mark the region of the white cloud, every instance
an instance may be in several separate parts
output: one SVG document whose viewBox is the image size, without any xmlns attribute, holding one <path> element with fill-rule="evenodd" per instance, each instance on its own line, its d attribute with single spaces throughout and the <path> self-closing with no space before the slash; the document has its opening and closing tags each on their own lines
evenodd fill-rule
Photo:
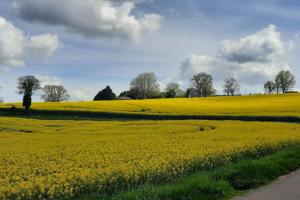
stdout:
<svg viewBox="0 0 300 200">
<path fill-rule="evenodd" d="M 141 21 L 142 26 L 148 31 L 150 32 L 154 32 L 159 30 L 161 26 L 162 18 L 160 15 L 154 14 L 145 14 L 143 19 Z"/>
<path fill-rule="evenodd" d="M 26 60 L 32 58 L 30 57 L 36 56 L 44 58 L 51 56 L 58 48 L 60 44 L 56 35 L 45 34 L 41 35 L 31 36 L 25 36 L 23 32 L 12 24 L 12 23 L 8 21 L 4 18 L 0 16 L 0 69 L 8 69 L 12 67 L 22 66 L 25 65 Z"/>
<path fill-rule="evenodd" d="M 97 92 L 94 88 L 84 88 L 82 89 L 75 89 L 72 91 L 71 92 L 71 96 L 72 100 L 79 101 L 91 101 L 93 99 Z"/>
<path fill-rule="evenodd" d="M 217 60 L 213 57 L 211 57 L 204 55 L 191 54 L 185 61 L 184 61 L 181 67 L 182 76 L 183 76 L 186 78 L 190 77 L 193 74 L 200 72 L 212 73 L 213 68 L 211 67 L 216 61 Z"/>
<path fill-rule="evenodd" d="M 129 0 L 125 1 L 111 0 L 63 0 L 24 0 L 22 1 L 15 1 L 14 4 L 13 9 L 17 16 L 18 16 L 25 20 L 32 22 L 40 22 L 48 24 L 64 26 L 68 31 L 83 34 L 81 35 L 96 37 L 101 36 L 114 38 L 118 38 L 135 41 L 139 41 L 142 34 L 145 33 L 150 33 L 159 29 L 161 25 L 163 17 L 156 14 L 146 14 L 139 16 L 134 16 L 132 12 L 136 4 L 142 1 Z"/>
<path fill-rule="evenodd" d="M 190 77 L 195 73 L 204 72 L 212 74 L 216 81 L 221 81 L 228 77 L 234 77 L 244 84 L 258 84 L 268 79 L 272 79 L 275 74 L 282 69 L 290 69 L 290 68 L 286 60 L 286 55 L 292 46 L 291 41 L 285 42 L 281 40 L 280 32 L 277 31 L 276 26 L 272 25 L 269 26 L 254 34 L 235 40 L 225 40 L 221 42 L 216 55 L 211 57 L 204 55 L 200 55 L 194 54 L 188 57 L 183 63 L 181 67 L 181 76 L 185 78 Z"/>
<path fill-rule="evenodd" d="M 36 78 L 40 81 L 41 85 L 41 87 L 43 87 L 47 85 L 61 85 L 62 83 L 62 79 L 59 78 L 55 76 L 48 76 L 40 75 L 36 75 Z"/>
<path fill-rule="evenodd" d="M 237 40 L 226 40 L 222 41 L 219 51 L 221 55 L 228 61 L 243 63 L 255 62 L 262 63 L 267 63 L 277 61 L 278 58 L 282 58 L 284 54 L 285 50 L 285 46 L 283 42 L 280 37 L 280 33 L 276 30 L 276 26 L 270 24 L 268 27 L 256 33 Z"/>
<path fill-rule="evenodd" d="M 45 34 L 41 35 L 39 35 L 30 37 L 28 42 L 27 47 L 29 51 L 32 55 L 45 57 L 49 57 L 54 54 L 54 53 L 61 45 L 59 42 L 58 37 L 57 35 Z"/>
</svg>

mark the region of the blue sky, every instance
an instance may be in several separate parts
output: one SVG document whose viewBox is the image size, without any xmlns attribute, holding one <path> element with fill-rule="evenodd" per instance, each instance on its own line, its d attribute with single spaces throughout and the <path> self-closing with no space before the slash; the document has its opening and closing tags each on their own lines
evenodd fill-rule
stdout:
<svg viewBox="0 0 300 200">
<path fill-rule="evenodd" d="M 242 93 L 262 92 L 262 83 L 271 78 L 279 69 L 290 69 L 296 75 L 298 84 L 295 88 L 300 88 L 300 74 L 298 50 L 300 46 L 300 15 L 299 11 L 300 2 L 295 0 L 255 0 L 251 1 L 241 0 L 174 0 L 170 1 L 162 0 L 128 0 L 127 4 L 119 0 L 88 0 L 86 5 L 76 4 L 77 0 L 22 0 L 17 1 L 1 0 L 0 5 L 0 16 L 6 20 L 2 33 L 0 25 L 0 59 L 5 59 L 0 65 L 0 95 L 7 101 L 18 101 L 22 98 L 16 93 L 16 79 L 20 76 L 30 74 L 35 75 L 42 80 L 44 84 L 63 84 L 71 94 L 72 100 L 87 100 L 92 98 L 98 91 L 109 84 L 116 93 L 128 89 L 130 80 L 140 73 L 145 72 L 156 72 L 162 90 L 166 82 L 173 81 L 181 82 L 183 88 L 189 87 L 189 77 L 194 73 L 204 71 L 212 74 L 215 80 L 215 87 L 221 93 L 223 80 L 229 76 L 234 76 L 242 83 Z M 23 50 L 22 54 L 14 57 L 8 54 L 1 55 L 1 49 L 9 48 L 1 43 L 1 38 L 6 40 L 10 25 L 23 33 L 22 40 Z M 102 15 L 113 13 L 117 18 L 107 20 L 99 17 L 98 13 L 86 14 L 86 10 L 97 7 Z M 5 62 L 17 58 L 25 63 L 21 65 Z M 126 18 L 134 19 L 134 23 L 127 24 L 119 18 Z M 36 41 L 30 40 L 31 36 L 45 35 Z M 33 99 L 39 101 L 39 94 Z"/>
</svg>

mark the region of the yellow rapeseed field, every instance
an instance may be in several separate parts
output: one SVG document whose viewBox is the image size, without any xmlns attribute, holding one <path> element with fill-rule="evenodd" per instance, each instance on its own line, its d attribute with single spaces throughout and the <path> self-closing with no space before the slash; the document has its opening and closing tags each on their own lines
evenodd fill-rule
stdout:
<svg viewBox="0 0 300 200">
<path fill-rule="evenodd" d="M 23 199 L 68 198 L 84 193 L 110 194 L 120 189 L 131 188 L 148 183 L 158 183 L 174 180 L 184 174 L 205 167 L 212 167 L 218 163 L 227 163 L 234 157 L 242 157 L 246 151 L 255 154 L 264 153 L 266 146 L 276 149 L 290 143 L 300 142 L 300 124 L 252 122 L 226 121 L 94 121 L 44 120 L 13 118 L 0 117 L 0 199 Z M 190 100 L 197 102 L 202 100 Z"/>
<path fill-rule="evenodd" d="M 105 112 L 132 113 L 166 114 L 183 115 L 185 114 L 190 115 L 228 115 L 261 116 L 295 116 L 300 117 L 300 94 L 285 94 L 283 95 L 262 95 L 248 96 L 226 97 L 218 97 L 198 98 L 186 99 L 188 98 L 170 99 L 142 100 L 108 101 L 90 102 L 76 102 L 54 103 L 33 103 L 32 109 L 53 110 L 67 110 Z M 0 104 L 0 107 L 11 107 L 11 102 L 6 104 Z M 22 105 L 16 104 L 20 107 Z"/>
</svg>

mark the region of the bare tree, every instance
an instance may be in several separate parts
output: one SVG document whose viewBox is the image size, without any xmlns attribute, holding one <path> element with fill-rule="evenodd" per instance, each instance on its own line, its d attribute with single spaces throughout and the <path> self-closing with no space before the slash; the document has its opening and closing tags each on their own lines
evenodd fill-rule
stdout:
<svg viewBox="0 0 300 200">
<path fill-rule="evenodd" d="M 23 94 L 23 106 L 25 107 L 26 111 L 28 111 L 30 107 L 32 102 L 32 98 L 31 98 L 34 92 L 40 89 L 40 81 L 33 76 L 29 75 L 27 76 L 23 76 L 18 79 L 18 87 L 17 85 L 18 92 L 19 94 Z"/>
<path fill-rule="evenodd" d="M 139 74 L 136 78 L 132 80 L 130 84 L 130 88 L 131 92 L 136 94 L 136 98 L 140 98 L 143 99 L 148 98 L 152 98 L 158 96 L 160 92 L 156 77 L 154 73 L 141 73 L 143 74 Z"/>
<path fill-rule="evenodd" d="M 275 90 L 277 88 L 275 83 L 271 81 L 267 81 L 264 85 L 264 89 L 267 94 L 272 94 Z"/>
<path fill-rule="evenodd" d="M 58 102 L 65 101 L 69 100 L 70 97 L 66 89 L 61 85 L 47 85 L 41 90 L 43 91 L 42 100 L 43 98 L 45 102 Z"/>
<path fill-rule="evenodd" d="M 224 81 L 224 90 L 223 90 L 226 94 L 228 97 L 229 95 L 233 96 L 237 95 L 240 91 L 240 86 L 236 79 L 232 78 L 229 78 Z"/>
<path fill-rule="evenodd" d="M 168 98 L 174 98 L 179 96 L 183 96 L 183 92 L 184 93 L 180 88 L 180 85 L 179 84 L 174 82 L 169 82 L 171 83 L 168 83 L 165 89 L 165 94 L 166 92 L 165 96 Z"/>
<path fill-rule="evenodd" d="M 193 86 L 197 91 L 199 96 L 202 97 L 206 97 L 214 94 L 215 92 L 215 91 L 213 87 L 213 79 L 211 75 L 204 73 L 197 73 L 199 74 L 194 75 L 192 79 L 191 80 Z"/>
<path fill-rule="evenodd" d="M 275 79 L 275 81 L 277 88 L 277 92 L 278 94 L 280 89 L 282 93 L 286 93 L 287 92 L 291 89 L 293 88 L 296 83 L 295 77 L 290 71 L 286 70 L 281 70 L 277 75 Z"/>
</svg>

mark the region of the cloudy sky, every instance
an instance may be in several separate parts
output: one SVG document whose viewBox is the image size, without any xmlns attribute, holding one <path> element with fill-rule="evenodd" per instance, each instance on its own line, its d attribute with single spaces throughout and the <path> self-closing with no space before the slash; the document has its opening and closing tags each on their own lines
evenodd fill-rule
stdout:
<svg viewBox="0 0 300 200">
<path fill-rule="evenodd" d="M 254 0 L 250 1 L 232 0 L 117 0 L 0 0 L 0 84 L 1 88 L 0 95 L 7 101 L 19 101 L 20 97 L 16 92 L 16 80 L 19 76 L 31 74 L 39 78 L 43 84 L 63 84 L 71 94 L 72 100 L 89 100 L 101 89 L 110 84 L 116 94 L 128 88 L 130 80 L 138 74 L 144 72 L 155 72 L 162 88 L 168 81 L 178 81 L 184 89 L 189 86 L 189 80 L 193 74 L 200 72 L 206 72 L 213 75 L 216 89 L 221 93 L 223 80 L 228 77 L 235 77 L 242 84 L 242 93 L 262 92 L 262 84 L 267 80 L 271 80 L 277 72 L 283 69 L 289 69 L 296 75 L 298 84 L 296 89 L 300 87 L 300 57 L 297 53 L 300 49 L 300 2 L 296 0 Z M 33 99 L 39 101 L 39 94 Z"/>
</svg>

